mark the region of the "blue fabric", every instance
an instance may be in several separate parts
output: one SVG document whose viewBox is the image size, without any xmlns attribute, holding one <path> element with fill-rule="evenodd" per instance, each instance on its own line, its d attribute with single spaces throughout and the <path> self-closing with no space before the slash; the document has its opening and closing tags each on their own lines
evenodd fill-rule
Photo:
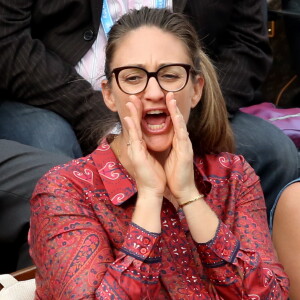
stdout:
<svg viewBox="0 0 300 300">
<path fill-rule="evenodd" d="M 0 256 L 3 258 L 0 265 L 0 273 L 9 273 L 28 266 L 32 264 L 28 251 L 27 236 L 29 227 L 30 205 L 29 200 L 36 184 L 39 178 L 51 168 L 57 165 L 65 163 L 71 160 L 71 158 L 57 153 L 52 153 L 12 141 L 0 139 L 0 175 L 0 213 Z"/>
<path fill-rule="evenodd" d="M 295 70 L 299 77 L 300 75 L 300 58 L 299 54 L 300 48 L 300 40 L 299 36 L 300 26 L 300 1 L 298 0 L 282 0 L 282 8 L 293 13 L 298 13 L 298 17 L 287 16 L 284 18 L 286 27 L 286 33 L 289 44 L 289 46 L 291 53 L 293 65 L 294 66 L 292 66 Z"/>
<path fill-rule="evenodd" d="M 300 157 L 297 149 L 291 139 L 287 136 L 279 129 L 265 120 L 252 115 L 246 114 L 242 112 L 238 112 L 234 116 L 231 121 L 237 145 L 236 154 L 242 154 L 254 169 L 256 173 L 260 178 L 266 202 L 268 219 L 275 200 L 281 189 L 290 182 L 300 176 Z"/>
<path fill-rule="evenodd" d="M 10 140 L 51 152 L 59 153 L 72 158 L 77 158 L 82 156 L 80 146 L 73 130 L 68 122 L 58 115 L 48 110 L 35 107 L 17 102 L 9 101 L 4 101 L 0 103 L 0 139 Z"/>
<path fill-rule="evenodd" d="M 274 214 L 280 197 L 283 192 L 287 187 L 296 182 L 300 182 L 300 177 L 290 182 L 283 188 L 282 188 L 277 197 L 275 200 L 274 204 L 270 212 L 269 227 L 272 234 L 273 226 Z"/>
</svg>

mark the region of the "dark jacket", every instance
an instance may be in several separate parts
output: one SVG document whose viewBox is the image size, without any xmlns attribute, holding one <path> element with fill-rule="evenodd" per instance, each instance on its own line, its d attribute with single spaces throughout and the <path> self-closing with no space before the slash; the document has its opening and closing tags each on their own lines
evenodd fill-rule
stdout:
<svg viewBox="0 0 300 300">
<path fill-rule="evenodd" d="M 103 103 L 101 93 L 94 91 L 89 83 L 78 75 L 74 67 L 81 58 L 88 50 L 92 46 L 99 28 L 102 4 L 102 0 L 66 0 L 62 1 L 34 0 L 0 0 L 0 99 L 12 99 L 32 105 L 49 109 L 61 115 L 70 122 L 79 138 L 86 153 L 95 148 L 95 139 L 92 143 L 86 137 L 86 133 L 93 123 L 110 113 Z M 219 71 L 221 84 L 227 103 L 228 110 L 232 113 L 242 106 L 247 106 L 253 101 L 255 92 L 265 78 L 271 62 L 266 27 L 263 21 L 264 17 L 265 0 L 188 0 L 184 12 L 188 14 L 195 25 L 204 45 L 210 55 L 215 61 Z"/>
</svg>

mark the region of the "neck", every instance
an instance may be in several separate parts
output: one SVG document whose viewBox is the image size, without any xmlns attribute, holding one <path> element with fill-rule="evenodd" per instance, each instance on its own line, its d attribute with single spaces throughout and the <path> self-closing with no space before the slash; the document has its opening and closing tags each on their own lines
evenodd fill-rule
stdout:
<svg viewBox="0 0 300 300">
<path fill-rule="evenodd" d="M 115 136 L 113 140 L 110 144 L 111 148 L 116 156 L 123 166 L 128 172 L 132 178 L 134 178 L 134 174 L 132 165 L 127 153 L 127 143 L 126 143 L 122 133 L 120 134 Z"/>
<path fill-rule="evenodd" d="M 127 144 L 122 134 L 116 136 L 113 140 L 110 145 L 113 151 L 123 166 L 127 171 L 130 174 L 131 178 L 135 179 L 134 172 L 131 161 L 130 160 L 127 153 Z M 150 154 L 151 155 L 152 155 L 163 167 L 168 157 L 171 150 L 172 149 L 168 149 L 168 150 L 161 152 L 156 152 L 148 150 Z M 172 203 L 176 210 L 178 209 L 178 204 L 174 199 L 171 193 L 167 187 L 166 190 L 164 194 L 164 197 L 170 201 Z"/>
<path fill-rule="evenodd" d="M 158 152 L 152 151 L 148 149 L 148 151 L 163 167 L 168 157 L 171 150 L 172 149 L 168 149 L 164 151 L 160 152 Z"/>
<path fill-rule="evenodd" d="M 110 145 L 117 158 L 128 172 L 132 178 L 135 178 L 133 169 L 132 164 L 127 152 L 127 144 L 126 139 L 123 134 L 123 133 L 120 134 L 115 136 L 113 140 Z M 154 157 L 163 167 L 165 163 L 165 162 L 169 155 L 171 149 L 168 149 L 162 152 L 158 152 L 152 151 L 148 149 L 148 151 L 152 157 Z"/>
</svg>

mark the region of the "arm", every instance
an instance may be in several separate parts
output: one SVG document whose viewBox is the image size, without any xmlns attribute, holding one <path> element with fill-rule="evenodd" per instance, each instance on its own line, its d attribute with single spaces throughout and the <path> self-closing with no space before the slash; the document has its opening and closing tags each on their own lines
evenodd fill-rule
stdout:
<svg viewBox="0 0 300 300">
<path fill-rule="evenodd" d="M 50 50 L 42 41 L 42 37 L 33 37 L 32 34 L 37 27 L 47 25 L 34 19 L 33 13 L 34 9 L 47 9 L 44 7 L 36 7 L 39 3 L 32 0 L 14 0 L 10 1 L 0 0 L 0 51 L 1 55 L 0 68 L 0 91 L 16 101 L 20 101 L 32 105 L 48 109 L 64 117 L 73 127 L 86 153 L 95 147 L 95 141 L 88 141 L 85 134 L 91 125 L 91 121 L 97 121 L 109 112 L 103 104 L 101 93 L 94 91 L 89 83 L 78 75 L 74 67 L 54 51 Z M 52 23 L 57 20 L 53 20 L 47 21 Z M 75 49 L 82 45 L 73 46 Z"/>
<path fill-rule="evenodd" d="M 272 238 L 280 261 L 283 265 L 290 279 L 291 286 L 290 293 L 290 300 L 299 299 L 300 291 L 300 252 L 294 250 L 300 248 L 300 234 L 299 236 L 300 220 L 299 216 L 300 208 L 300 178 L 298 183 L 298 181 L 285 188 L 279 198 L 274 214 Z"/>
<path fill-rule="evenodd" d="M 267 222 L 263 197 L 258 178 L 251 167 L 246 163 L 244 163 L 244 176 L 241 189 L 233 196 L 237 199 L 234 221 L 230 224 L 225 224 L 220 221 L 216 236 L 210 241 L 206 243 L 198 244 L 198 250 L 207 275 L 219 295 L 227 299 L 287 299 L 289 282 L 286 275 L 278 261 L 271 241 Z M 192 205 L 186 208 L 192 209 Z"/>
<path fill-rule="evenodd" d="M 226 201 L 226 211 L 222 210 L 227 218 L 228 225 L 223 224 L 211 207 L 219 211 L 224 202 L 216 202 L 222 193 L 221 189 L 213 189 L 206 200 L 197 198 L 199 193 L 195 185 L 192 156 L 192 148 L 183 118 L 176 106 L 175 101 L 169 101 L 168 106 L 175 131 L 172 149 L 165 165 L 166 176 L 169 189 L 179 205 L 186 203 L 183 207 L 184 212 L 190 232 L 198 248 L 198 252 L 208 279 L 212 283 L 211 288 L 215 289 L 215 293 L 225 299 L 261 299 L 283 299 L 288 296 L 288 280 L 281 266 L 276 259 L 268 228 L 263 194 L 258 179 L 250 165 L 241 158 L 236 157 L 231 171 L 234 177 L 224 183 L 233 191 Z M 196 197 L 197 201 L 186 202 Z"/>
<path fill-rule="evenodd" d="M 160 235 L 149 232 L 132 223 L 126 229 L 117 222 L 113 224 L 113 219 L 118 219 L 108 208 L 107 217 L 112 225 L 107 228 L 99 221 L 104 215 L 103 210 L 106 210 L 106 205 L 101 202 L 110 201 L 109 199 L 100 198 L 98 193 L 89 192 L 89 200 L 81 201 L 82 197 L 86 200 L 84 192 L 77 192 L 81 189 L 63 176 L 54 173 L 43 177 L 39 183 L 31 202 L 31 225 L 29 237 L 32 257 L 37 267 L 37 295 L 42 299 L 97 299 L 111 299 L 112 295 L 117 299 L 142 299 L 142 295 L 150 294 L 155 296 L 160 287 L 158 279 L 161 258 L 159 249 Z M 119 243 L 117 249 L 111 245 L 115 242 L 110 231 L 124 231 L 122 235 L 117 238 L 123 237 L 124 241 Z M 101 217 L 97 215 L 97 209 L 89 201 L 97 201 L 97 207 L 101 210 Z"/>
<path fill-rule="evenodd" d="M 271 50 L 268 42 L 266 20 L 267 7 L 265 0 L 237 0 L 215 1 L 211 2 L 207 1 L 188 1 L 185 13 L 189 15 L 197 30 L 204 47 L 208 53 L 215 62 L 218 72 L 222 90 L 226 101 L 228 111 L 232 113 L 236 112 L 240 107 L 247 106 L 252 104 L 256 93 L 265 79 L 271 66 Z"/>
</svg>

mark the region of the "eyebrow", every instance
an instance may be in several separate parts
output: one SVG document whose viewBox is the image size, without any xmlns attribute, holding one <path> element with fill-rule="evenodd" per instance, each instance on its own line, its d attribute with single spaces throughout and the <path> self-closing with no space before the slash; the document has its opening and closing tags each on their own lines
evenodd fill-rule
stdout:
<svg viewBox="0 0 300 300">
<path fill-rule="evenodd" d="M 125 65 L 120 67 L 136 67 L 141 68 L 147 70 L 145 66 L 146 65 L 140 64 L 128 64 L 130 65 Z M 167 65 L 174 64 L 180 64 L 183 62 L 165 62 L 167 63 L 162 63 L 157 66 L 157 70 L 158 69 Z"/>
</svg>

